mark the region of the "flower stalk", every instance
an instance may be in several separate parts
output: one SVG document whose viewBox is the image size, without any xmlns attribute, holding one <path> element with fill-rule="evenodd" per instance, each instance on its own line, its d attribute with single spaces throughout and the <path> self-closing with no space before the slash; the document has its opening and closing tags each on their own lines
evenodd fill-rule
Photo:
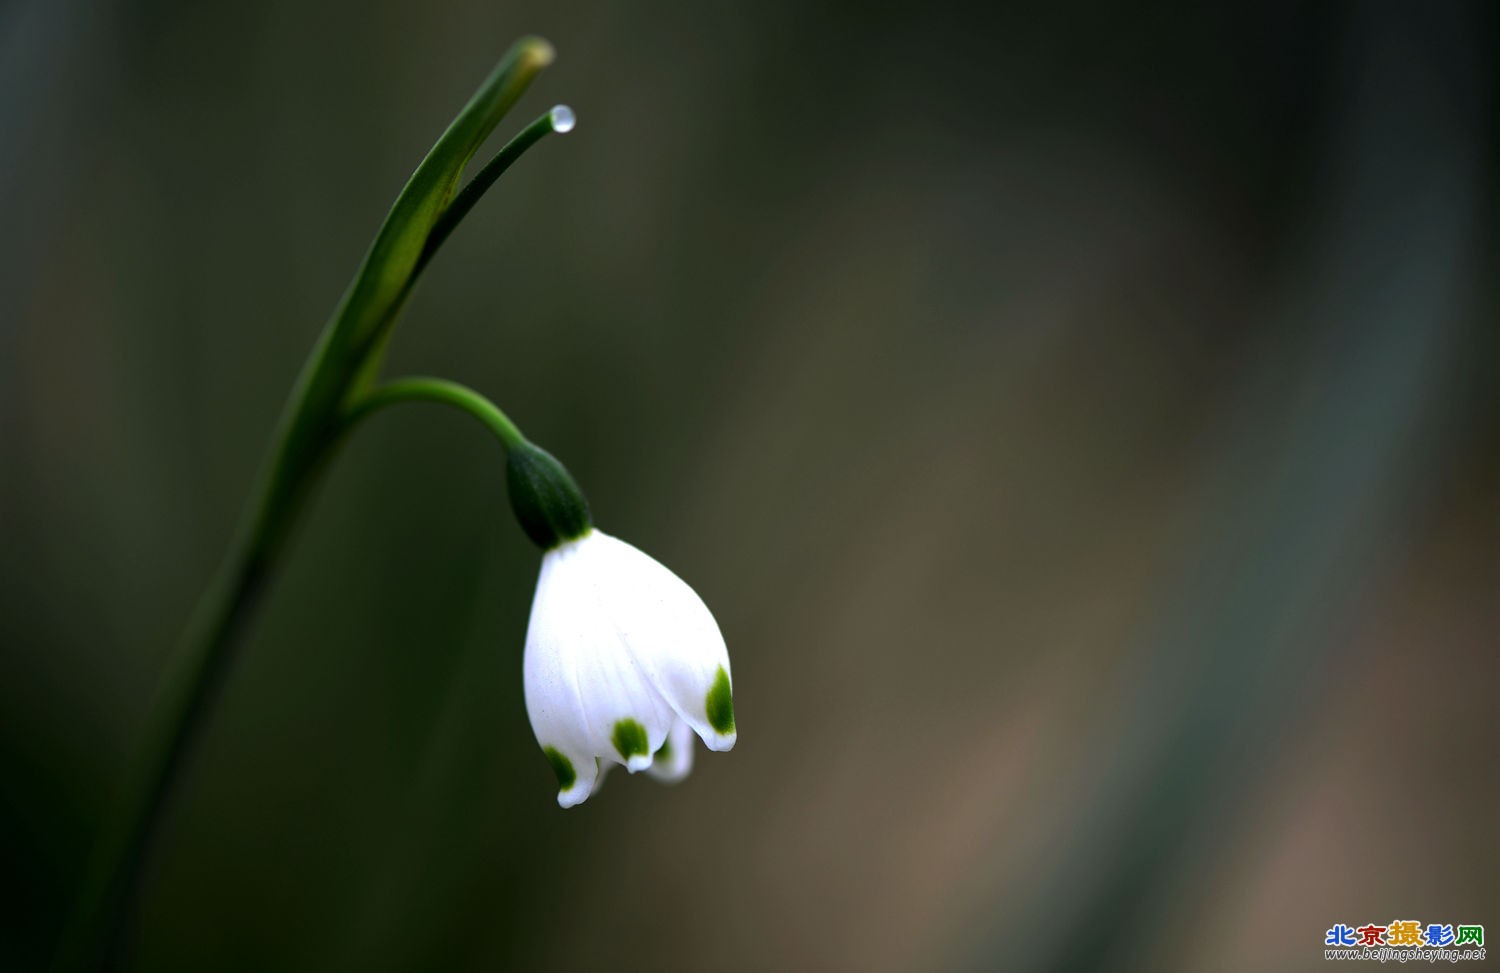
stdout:
<svg viewBox="0 0 1500 973">
<path fill-rule="evenodd" d="M 476 393 L 440 380 L 416 379 L 377 385 L 382 358 L 395 324 L 423 268 L 471 208 L 502 173 L 542 137 L 572 128 L 572 113 L 561 107 L 548 111 L 506 144 L 461 192 L 459 186 L 465 167 L 538 73 L 554 59 L 549 43 L 528 37 L 513 46 L 427 154 L 397 198 L 295 384 L 226 557 L 196 609 L 163 678 L 135 757 L 97 838 L 90 865 L 55 962 L 59 970 L 92 970 L 108 964 L 124 933 L 129 903 L 137 886 L 165 803 L 243 634 L 310 493 L 343 438 L 359 419 L 394 401 L 429 399 L 458 405 L 485 421 L 512 453 L 528 444 L 506 417 Z"/>
</svg>

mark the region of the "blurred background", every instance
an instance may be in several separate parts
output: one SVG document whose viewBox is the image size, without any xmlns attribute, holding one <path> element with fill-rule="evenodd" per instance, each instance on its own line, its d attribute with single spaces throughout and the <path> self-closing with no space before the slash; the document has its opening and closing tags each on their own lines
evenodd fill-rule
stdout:
<svg viewBox="0 0 1500 973">
<path fill-rule="evenodd" d="M 698 588 L 731 645 L 741 739 L 673 789 L 617 773 L 583 807 L 563 812 L 521 704 L 520 653 L 538 559 L 506 507 L 501 452 L 466 416 L 418 406 L 383 415 L 353 438 L 321 487 L 176 790 L 132 913 L 120 965 L 128 969 L 909 970 L 1322 968 L 1325 929 L 1404 918 L 1500 927 L 1496 685 L 1500 636 L 1495 8 L 1488 4 L 995 5 L 474 3 L 19 0 L 0 9 L 0 870 L 0 966 L 44 967 L 175 640 L 224 549 L 293 377 L 409 171 L 512 40 L 538 32 L 560 52 L 499 136 L 561 101 L 578 111 L 577 132 L 539 145 L 485 199 L 428 271 L 387 356 L 388 372 L 444 374 L 485 390 L 576 473 L 603 528 L 648 550 Z"/>
</svg>

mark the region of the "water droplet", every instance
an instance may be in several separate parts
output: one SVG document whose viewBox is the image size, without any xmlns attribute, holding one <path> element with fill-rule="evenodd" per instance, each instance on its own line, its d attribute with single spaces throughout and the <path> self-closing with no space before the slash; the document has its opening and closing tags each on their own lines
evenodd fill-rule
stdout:
<svg viewBox="0 0 1500 973">
<path fill-rule="evenodd" d="M 550 110 L 550 120 L 554 132 L 561 134 L 571 131 L 576 123 L 575 116 L 571 108 L 565 105 L 557 105 Z"/>
</svg>

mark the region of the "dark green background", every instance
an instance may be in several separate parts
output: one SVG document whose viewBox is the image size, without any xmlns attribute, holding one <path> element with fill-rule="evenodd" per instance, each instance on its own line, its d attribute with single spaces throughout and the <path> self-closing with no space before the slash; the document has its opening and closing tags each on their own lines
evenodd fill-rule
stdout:
<svg viewBox="0 0 1500 973">
<path fill-rule="evenodd" d="M 672 789 L 617 773 L 582 808 L 561 812 L 521 704 L 520 653 L 538 559 L 506 508 L 502 453 L 475 423 L 432 406 L 386 413 L 355 437 L 322 487 L 177 792 L 133 915 L 124 966 L 137 969 L 889 970 L 1035 968 L 1320 969 L 1326 927 L 1396 919 L 1500 925 L 1496 835 L 1500 468 L 1496 462 L 1495 14 L 1487 4 L 997 5 L 167 2 L 22 1 L 0 9 L 0 866 L 11 904 L 0 919 L 0 966 L 43 967 L 162 667 L 228 536 L 291 380 L 407 173 L 515 36 L 538 32 L 560 52 L 504 132 L 560 101 L 576 108 L 578 130 L 540 145 L 495 187 L 428 271 L 387 357 L 390 371 L 445 374 L 484 390 L 579 477 L 601 527 L 648 550 L 697 587 L 722 624 L 734 662 L 739 744 Z"/>
</svg>

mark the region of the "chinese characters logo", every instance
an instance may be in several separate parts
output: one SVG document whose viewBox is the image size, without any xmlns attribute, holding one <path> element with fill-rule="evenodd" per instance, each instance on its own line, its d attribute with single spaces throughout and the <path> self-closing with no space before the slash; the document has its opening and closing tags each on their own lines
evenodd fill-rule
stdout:
<svg viewBox="0 0 1500 973">
<path fill-rule="evenodd" d="M 1337 923 L 1326 931 L 1325 946 L 1353 949 L 1387 947 L 1418 949 L 1484 948 L 1484 926 L 1480 924 L 1444 923 L 1431 922 L 1424 924 L 1418 920 L 1396 919 L 1382 925 L 1371 923 L 1356 927 L 1343 923 Z"/>
</svg>

